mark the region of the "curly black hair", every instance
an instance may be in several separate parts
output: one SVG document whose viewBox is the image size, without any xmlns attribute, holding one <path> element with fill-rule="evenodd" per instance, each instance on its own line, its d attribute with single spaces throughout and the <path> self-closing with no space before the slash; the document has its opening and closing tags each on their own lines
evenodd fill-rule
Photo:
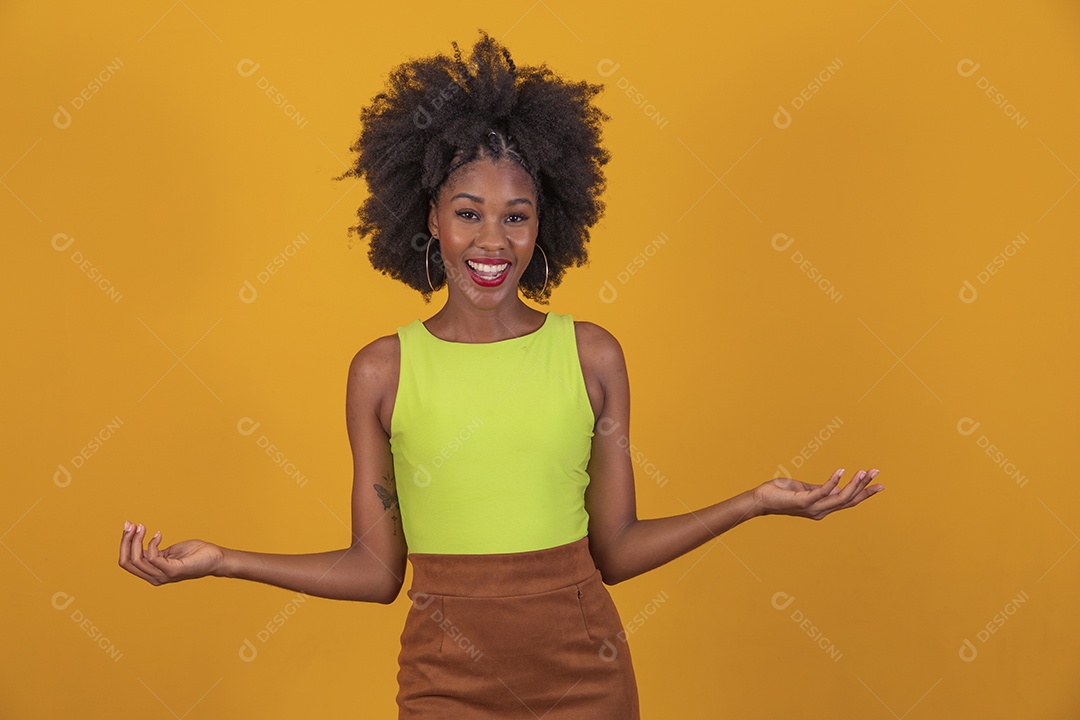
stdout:
<svg viewBox="0 0 1080 720">
<path fill-rule="evenodd" d="M 432 292 L 425 263 L 428 235 L 429 200 L 437 200 L 439 190 L 456 168 L 479 158 L 511 158 L 521 163 L 533 180 L 537 192 L 539 227 L 537 242 L 546 254 L 548 265 L 546 285 L 544 263 L 538 258 L 527 266 L 519 286 L 524 296 L 545 303 L 568 267 L 586 264 L 589 230 L 603 215 L 604 166 L 611 156 L 601 145 L 601 125 L 610 118 L 591 102 L 603 85 L 567 81 L 544 65 L 517 67 L 506 48 L 482 31 L 467 62 L 455 41 L 453 58 L 440 54 L 405 62 L 391 71 L 387 86 L 360 113 L 362 131 L 350 149 L 357 155 L 352 166 L 336 179 L 365 177 L 370 193 L 357 212 L 359 223 L 349 228 L 349 235 L 370 236 L 369 258 L 374 268 L 418 290 L 429 303 Z M 431 252 L 430 281 L 436 290 L 445 283 L 446 273 L 437 250 Z"/>
</svg>

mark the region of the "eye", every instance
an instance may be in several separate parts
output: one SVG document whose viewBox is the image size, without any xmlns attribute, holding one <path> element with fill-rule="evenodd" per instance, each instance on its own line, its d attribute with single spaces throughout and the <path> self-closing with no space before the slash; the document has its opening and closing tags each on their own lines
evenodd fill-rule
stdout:
<svg viewBox="0 0 1080 720">
<path fill-rule="evenodd" d="M 517 223 L 525 222 L 529 219 L 527 215 L 521 214 L 511 214 L 508 219 L 512 222 Z"/>
<path fill-rule="evenodd" d="M 472 219 L 476 217 L 475 213 L 470 210 L 459 210 L 455 214 L 466 219 Z"/>
</svg>

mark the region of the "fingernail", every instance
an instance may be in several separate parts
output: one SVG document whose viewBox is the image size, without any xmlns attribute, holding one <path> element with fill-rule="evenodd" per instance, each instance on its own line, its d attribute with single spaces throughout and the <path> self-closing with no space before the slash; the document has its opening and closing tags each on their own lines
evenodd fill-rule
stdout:
<svg viewBox="0 0 1080 720">
<path fill-rule="evenodd" d="M 125 520 L 124 525 L 124 532 L 126 533 L 130 531 L 131 527 L 131 526 L 130 522 Z"/>
<path fill-rule="evenodd" d="M 144 526 L 140 523 L 139 523 L 136 528 L 136 531 L 139 532 L 143 532 L 144 530 Z"/>
<path fill-rule="evenodd" d="M 845 471 L 844 467 L 838 470 L 839 475 L 842 475 Z"/>
<path fill-rule="evenodd" d="M 160 530 L 158 531 L 156 531 L 154 535 L 155 538 L 160 538 L 161 532 L 160 534 Z"/>
</svg>

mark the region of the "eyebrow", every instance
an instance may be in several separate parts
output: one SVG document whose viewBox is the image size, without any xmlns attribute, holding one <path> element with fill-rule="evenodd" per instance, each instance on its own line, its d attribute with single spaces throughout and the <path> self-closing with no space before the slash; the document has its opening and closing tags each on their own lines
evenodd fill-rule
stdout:
<svg viewBox="0 0 1080 720">
<path fill-rule="evenodd" d="M 480 204 L 484 203 L 483 199 L 477 196 L 463 192 L 459 192 L 451 198 L 451 201 L 460 198 L 464 198 Z M 531 205 L 533 204 L 531 200 L 523 197 L 515 198 L 508 201 L 506 205 L 520 205 L 524 204 Z"/>
</svg>

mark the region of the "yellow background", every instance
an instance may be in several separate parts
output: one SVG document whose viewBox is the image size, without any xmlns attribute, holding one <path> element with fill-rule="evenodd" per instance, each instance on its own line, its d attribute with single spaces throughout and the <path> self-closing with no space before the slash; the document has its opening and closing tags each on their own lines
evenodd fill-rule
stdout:
<svg viewBox="0 0 1080 720">
<path fill-rule="evenodd" d="M 361 109 L 405 58 L 472 45 L 481 26 L 508 45 L 519 65 L 546 63 L 569 77 L 607 84 L 598 102 L 610 115 L 607 215 L 594 232 L 590 266 L 571 270 L 549 307 L 606 326 L 624 345 L 631 375 L 640 516 L 665 516 L 719 501 L 781 473 L 820 483 L 836 468 L 881 468 L 882 496 L 819 523 L 776 516 L 753 521 L 656 571 L 611 588 L 629 632 L 645 718 L 1080 718 L 1079 496 L 1075 479 L 1078 221 L 1080 217 L 1080 10 L 1071 2 L 730 3 L 705 13 L 697 3 L 310 4 L 7 2 L 0 12 L 0 61 L 4 68 L 0 203 L 5 243 L 4 455 L 12 460 L 0 513 L 3 654 L 0 717 L 392 717 L 404 594 L 389 608 L 303 597 L 269 586 L 213 578 L 155 589 L 116 567 L 116 548 L 125 518 L 162 530 L 166 545 L 189 536 L 270 553 L 323 551 L 347 544 L 351 471 L 343 408 L 347 364 L 360 346 L 440 307 L 369 268 L 365 243 L 349 249 L 346 233 L 366 188 L 329 179 L 345 168 Z M 308 239 L 263 283 L 258 277 L 302 232 Z M 300 485 L 259 445 L 271 442 L 307 481 Z M 985 91 L 992 84 L 1025 121 L 1019 126 Z M 273 85 L 303 120 L 291 119 L 259 85 Z M 86 273 L 91 267 L 113 285 L 116 301 Z M 237 431 L 242 418 L 261 424 L 250 436 Z M 807 275 L 827 277 L 839 302 Z M 246 282 L 258 291 L 254 303 L 240 300 Z M 1010 246 L 1007 262 L 978 278 Z"/>
</svg>

